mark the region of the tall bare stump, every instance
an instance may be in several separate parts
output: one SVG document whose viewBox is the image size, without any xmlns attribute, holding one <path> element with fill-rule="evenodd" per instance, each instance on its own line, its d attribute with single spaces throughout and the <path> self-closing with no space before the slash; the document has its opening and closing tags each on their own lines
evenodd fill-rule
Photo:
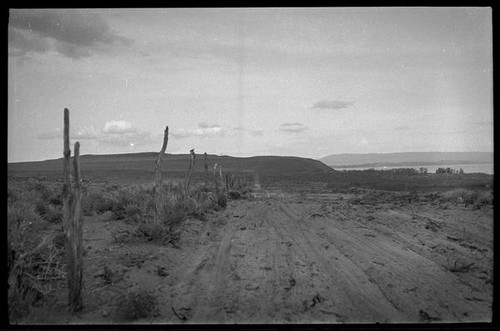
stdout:
<svg viewBox="0 0 500 331">
<path fill-rule="evenodd" d="M 208 167 L 207 154 L 205 151 L 204 156 L 204 167 L 205 173 L 204 180 L 205 182 L 204 185 L 206 189 L 208 186 Z"/>
<path fill-rule="evenodd" d="M 229 197 L 230 185 L 230 173 L 228 172 L 226 172 L 225 176 L 226 182 L 225 180 L 226 192 L 226 197 Z"/>
<path fill-rule="evenodd" d="M 193 169 L 194 168 L 195 156 L 194 149 L 191 149 L 190 152 L 191 157 L 190 164 L 186 180 L 185 191 L 186 196 L 189 197 L 189 187 Z"/>
<path fill-rule="evenodd" d="M 82 279 L 83 261 L 82 242 L 83 238 L 81 210 L 81 201 L 82 197 L 79 158 L 79 142 L 74 143 L 75 153 L 73 163 L 73 183 L 71 182 L 70 165 L 70 158 L 71 152 L 69 146 L 69 109 L 64 109 L 64 154 L 63 174 L 64 178 L 63 195 L 63 210 L 64 226 L 66 237 L 66 250 L 68 269 L 68 307 L 71 312 L 75 312 L 81 310 L 82 306 Z"/>
<path fill-rule="evenodd" d="M 219 189 L 217 175 L 217 163 L 214 164 L 213 173 L 213 177 L 215 189 L 215 193 L 217 198 L 219 197 Z"/>
<path fill-rule="evenodd" d="M 155 210 L 155 214 L 156 220 L 158 223 L 161 219 L 163 211 L 163 201 L 161 192 L 162 182 L 162 175 L 161 168 L 162 158 L 164 154 L 167 147 L 168 141 L 168 133 L 170 127 L 166 126 L 164 133 L 163 145 L 158 155 L 155 168 L 155 183 L 154 190 Z"/>
</svg>

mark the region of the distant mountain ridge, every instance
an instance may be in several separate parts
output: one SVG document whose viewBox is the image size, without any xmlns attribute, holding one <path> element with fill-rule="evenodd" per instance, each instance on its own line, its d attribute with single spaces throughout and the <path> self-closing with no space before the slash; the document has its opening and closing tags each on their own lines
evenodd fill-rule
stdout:
<svg viewBox="0 0 500 331">
<path fill-rule="evenodd" d="M 402 153 L 379 153 L 357 154 L 333 154 L 324 157 L 318 160 L 329 166 L 343 168 L 393 166 L 407 166 L 430 165 L 463 164 L 470 164 L 493 163 L 493 153 L 489 152 L 406 152 Z"/>
</svg>

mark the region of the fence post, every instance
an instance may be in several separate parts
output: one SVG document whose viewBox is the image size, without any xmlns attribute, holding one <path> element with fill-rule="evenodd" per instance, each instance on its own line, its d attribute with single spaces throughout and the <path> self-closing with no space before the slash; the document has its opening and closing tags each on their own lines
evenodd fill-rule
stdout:
<svg viewBox="0 0 500 331">
<path fill-rule="evenodd" d="M 161 168 L 162 158 L 165 152 L 168 142 L 168 136 L 169 128 L 167 125 L 164 131 L 164 137 L 162 147 L 158 155 L 155 168 L 155 182 L 154 191 L 155 209 L 155 213 L 156 221 L 159 222 L 161 218 L 163 211 L 163 200 L 161 196 L 162 176 Z"/>
<path fill-rule="evenodd" d="M 208 167 L 207 154 L 205 151 L 204 156 L 204 162 L 205 178 L 205 188 L 209 187 L 208 186 Z"/>
<path fill-rule="evenodd" d="M 226 181 L 225 185 L 226 183 L 226 193 L 227 197 L 229 195 L 230 187 L 230 172 L 226 172 L 225 177 Z"/>
<path fill-rule="evenodd" d="M 83 241 L 81 210 L 81 202 L 82 194 L 81 190 L 79 158 L 79 142 L 74 143 L 75 153 L 73 162 L 74 170 L 74 186 L 71 182 L 70 165 L 70 158 L 71 152 L 69 148 L 69 111 L 66 107 L 64 110 L 64 149 L 63 153 L 64 157 L 63 172 L 64 181 L 63 190 L 63 210 L 64 226 L 66 237 L 66 252 L 68 268 L 68 307 L 71 312 L 75 312 L 81 310 L 82 306 L 82 292 L 83 250 L 82 239 Z"/>
<path fill-rule="evenodd" d="M 194 149 L 192 149 L 190 150 L 191 158 L 190 164 L 186 180 L 185 191 L 186 197 L 189 197 L 189 186 L 193 168 L 194 167 L 195 157 Z"/>
<path fill-rule="evenodd" d="M 219 195 L 219 191 L 217 175 L 217 163 L 214 164 L 213 173 L 213 177 L 215 189 L 215 193 L 218 200 Z"/>
</svg>

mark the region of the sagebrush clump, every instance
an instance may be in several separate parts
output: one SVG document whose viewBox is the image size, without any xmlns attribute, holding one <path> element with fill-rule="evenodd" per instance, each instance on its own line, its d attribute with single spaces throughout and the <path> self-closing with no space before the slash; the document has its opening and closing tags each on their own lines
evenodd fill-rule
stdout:
<svg viewBox="0 0 500 331">
<path fill-rule="evenodd" d="M 136 288 L 119 297 L 117 308 L 117 314 L 119 318 L 123 320 L 130 321 L 148 317 L 158 314 L 158 299 L 152 292 L 147 290 L 143 288 Z"/>
<path fill-rule="evenodd" d="M 15 322 L 30 312 L 32 308 L 41 303 L 43 298 L 52 293 L 54 282 L 64 279 L 65 273 L 64 245 L 56 245 L 57 233 L 49 231 L 49 222 L 59 222 L 62 217 L 62 212 L 56 208 L 57 194 L 42 183 L 33 184 L 29 182 L 26 186 L 14 189 L 8 188 L 7 216 L 8 230 L 7 240 L 8 250 L 8 288 L 9 316 L 11 321 Z"/>
<path fill-rule="evenodd" d="M 475 209 L 479 209 L 484 206 L 491 205 L 493 204 L 493 193 L 490 191 L 485 191 L 481 192 L 469 190 L 467 189 L 459 188 L 455 189 L 441 193 L 441 200 L 457 204 L 462 204 L 467 207 L 471 207 Z"/>
</svg>

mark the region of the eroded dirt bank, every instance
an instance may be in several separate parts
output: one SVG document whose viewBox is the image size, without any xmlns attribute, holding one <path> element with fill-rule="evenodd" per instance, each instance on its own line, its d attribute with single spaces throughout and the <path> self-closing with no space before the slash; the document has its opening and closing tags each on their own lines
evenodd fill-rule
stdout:
<svg viewBox="0 0 500 331">
<path fill-rule="evenodd" d="M 111 232 L 124 225 L 117 221 L 107 221 L 105 216 L 86 219 L 85 239 L 88 250 L 85 263 L 86 307 L 78 316 L 60 315 L 59 323 L 120 323 L 114 311 L 119 302 L 119 294 L 131 287 L 142 286 L 154 290 L 159 300 L 158 316 L 136 321 L 140 323 L 268 323 L 445 322 L 490 321 L 492 297 L 492 209 L 472 210 L 456 205 L 446 209 L 430 203 L 361 203 L 352 195 L 345 194 L 311 195 L 281 195 L 231 202 L 226 210 L 212 214 L 207 222 L 192 220 L 183 225 L 184 230 L 179 249 L 147 244 L 121 245 L 113 242 Z M 103 278 L 103 267 L 109 268 L 111 277 Z"/>
</svg>

